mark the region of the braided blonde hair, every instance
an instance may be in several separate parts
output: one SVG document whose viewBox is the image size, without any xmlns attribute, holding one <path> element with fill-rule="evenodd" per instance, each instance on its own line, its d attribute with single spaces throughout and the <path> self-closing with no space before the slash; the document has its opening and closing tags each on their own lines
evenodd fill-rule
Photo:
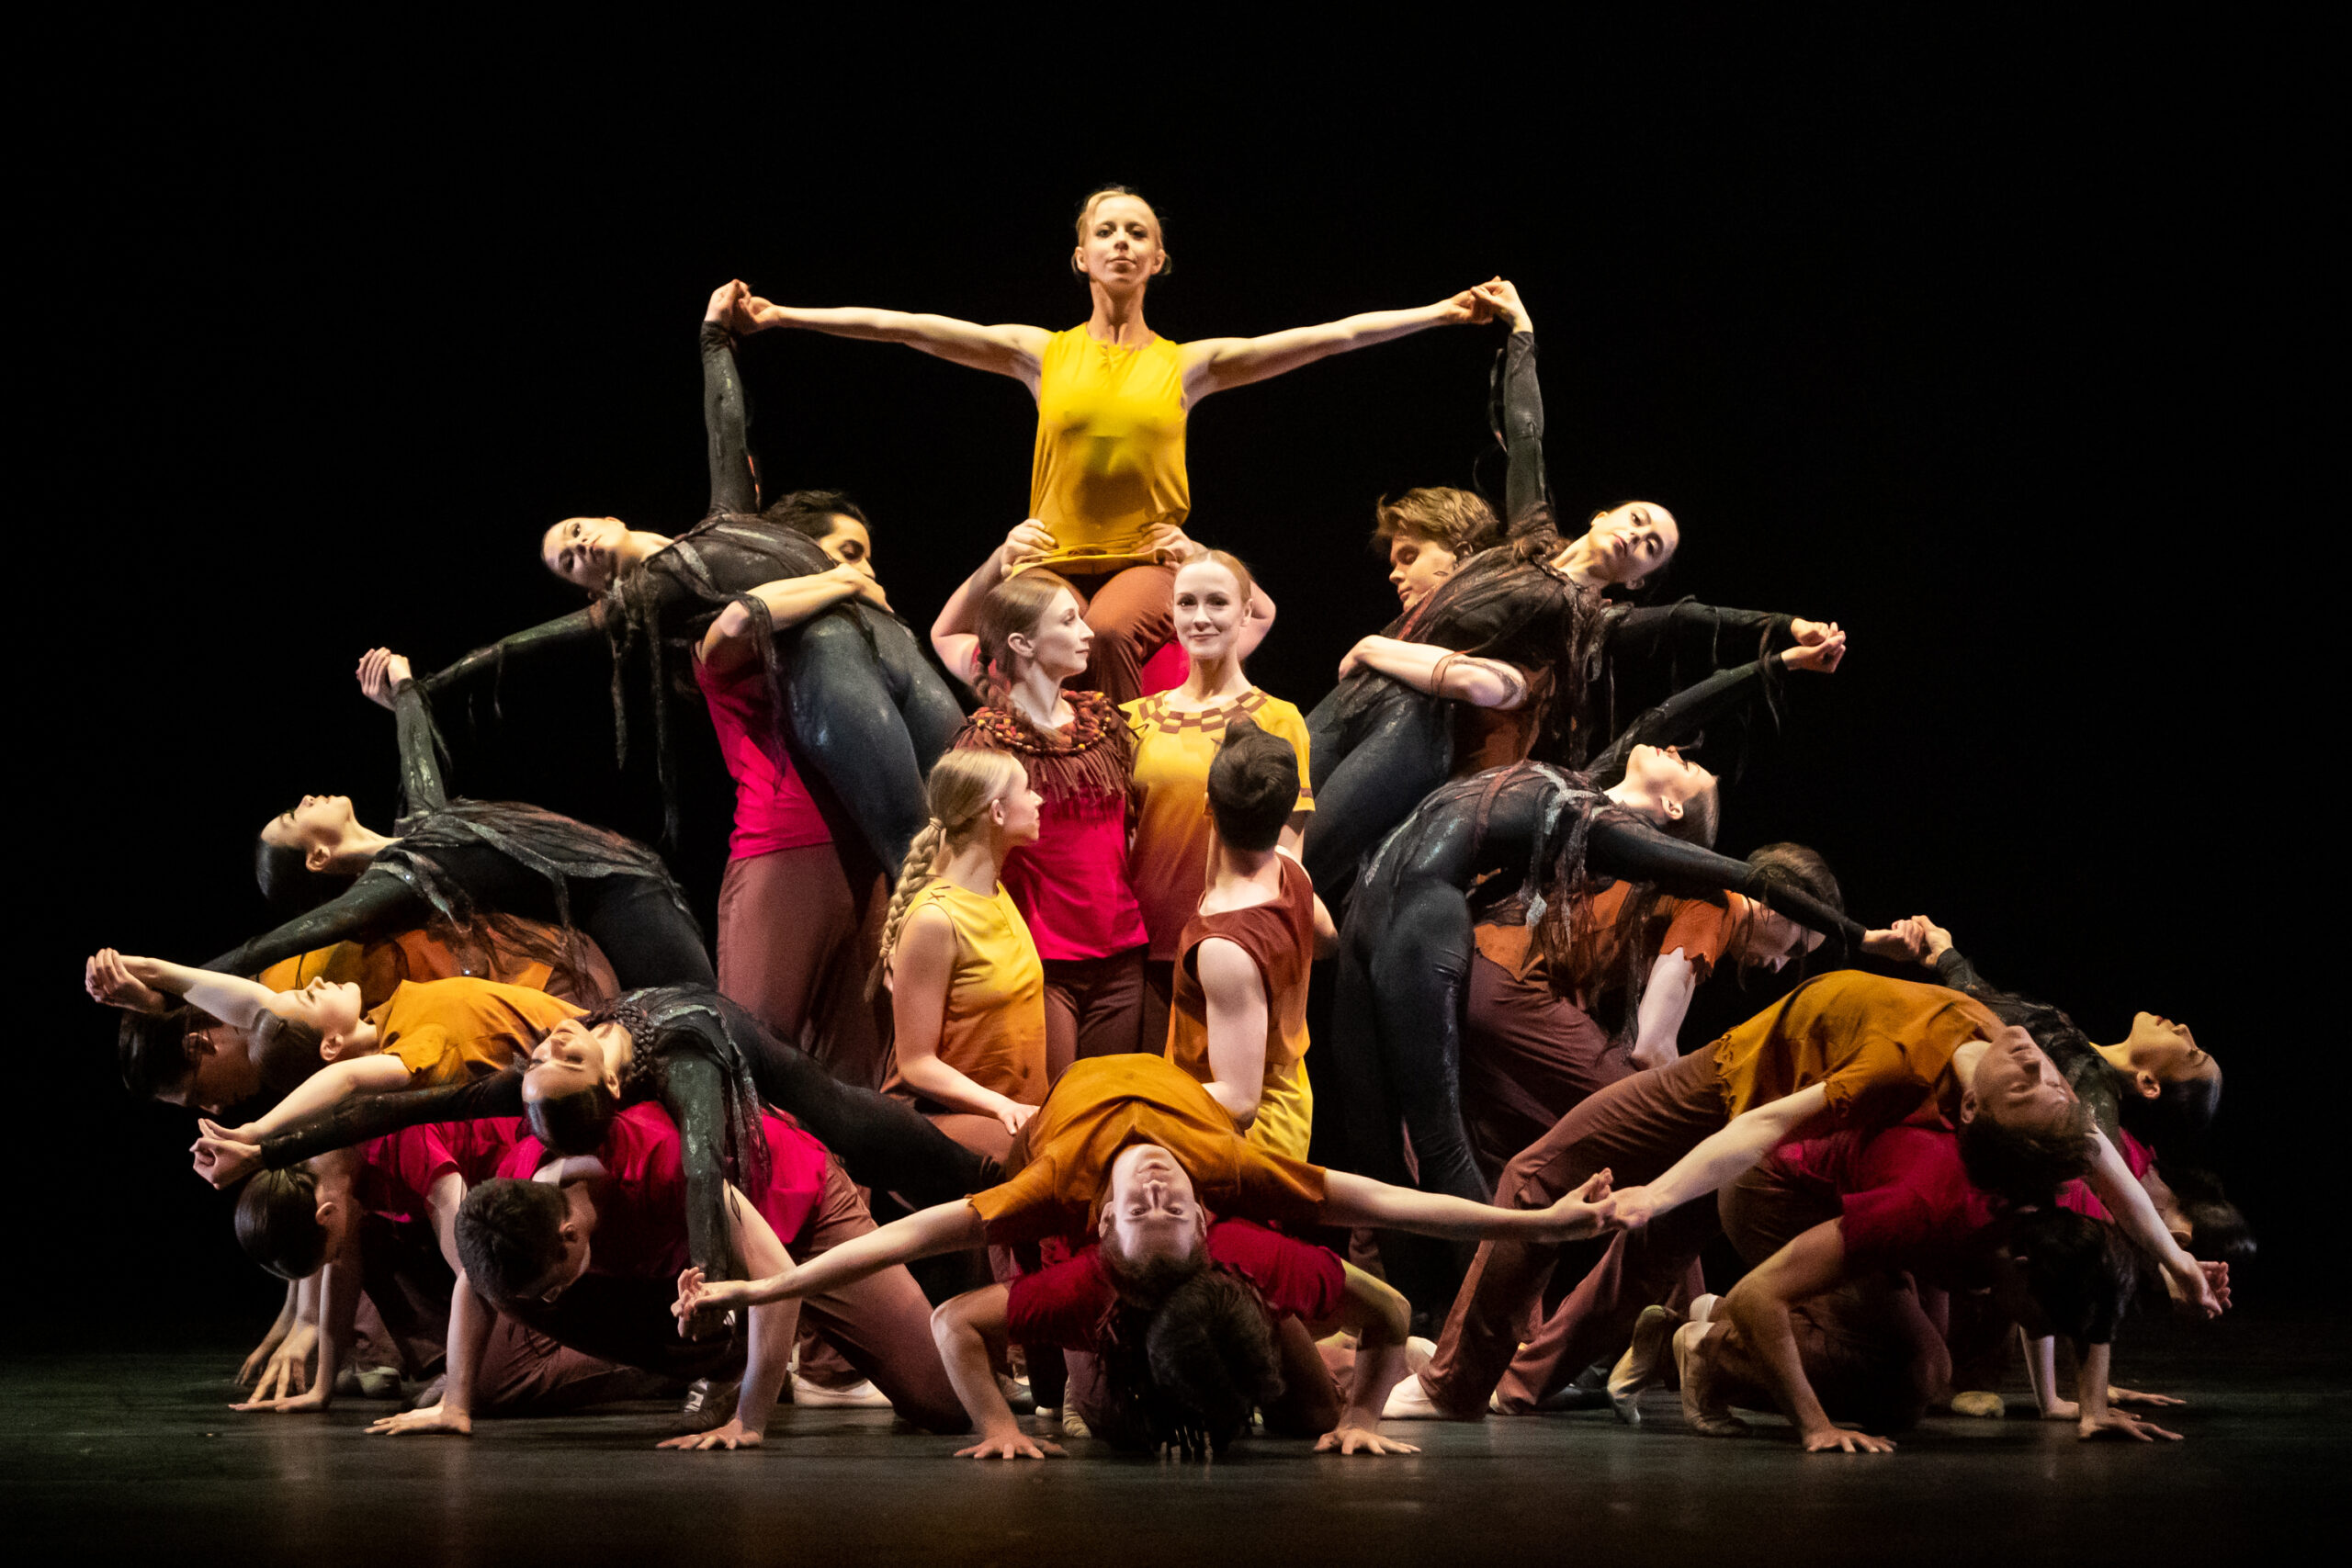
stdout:
<svg viewBox="0 0 2352 1568">
<path fill-rule="evenodd" d="M 900 871 L 886 918 L 877 961 L 870 973 L 865 994 L 870 999 L 885 983 L 910 908 L 917 896 L 939 875 L 941 863 L 972 840 L 995 801 L 1025 782 L 1025 770 L 1017 756 L 990 749 L 945 751 L 933 767 L 927 787 L 929 819 L 911 843 Z"/>
</svg>

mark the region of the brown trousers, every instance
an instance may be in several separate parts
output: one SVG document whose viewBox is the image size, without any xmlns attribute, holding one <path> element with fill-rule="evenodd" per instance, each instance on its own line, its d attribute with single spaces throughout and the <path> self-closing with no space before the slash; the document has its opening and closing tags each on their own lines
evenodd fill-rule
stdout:
<svg viewBox="0 0 2352 1568">
<path fill-rule="evenodd" d="M 887 992 L 867 1000 L 864 987 L 877 951 L 888 898 L 881 877 L 853 888 L 835 847 L 826 843 L 729 862 L 718 894 L 718 988 L 753 1013 L 782 1040 L 807 1051 L 835 1077 L 865 1088 L 878 1087 L 885 1070 Z"/>
<path fill-rule="evenodd" d="M 1043 960 L 1049 1085 L 1077 1059 L 1142 1051 L 1146 987 L 1144 976 L 1146 947 L 1139 945 L 1125 952 L 1091 959 Z"/>
<path fill-rule="evenodd" d="M 1174 630 L 1172 595 L 1175 570 L 1168 565 L 1137 565 L 1109 573 L 1064 574 L 1080 594 L 1083 616 L 1095 637 L 1088 670 L 1069 684 L 1101 691 L 1116 705 L 1142 695 L 1142 665 L 1171 638 Z"/>
<path fill-rule="evenodd" d="M 1555 995 L 1545 979 L 1525 979 L 1480 953 L 1474 952 L 1469 976 L 1461 1067 L 1462 1111 L 1471 1137 L 1472 1153 L 1491 1191 L 1511 1158 L 1538 1141 L 1588 1097 L 1634 1072 L 1628 1049 L 1611 1044 L 1605 1032 L 1575 1004 Z"/>
<path fill-rule="evenodd" d="M 1433 1401 L 1451 1415 L 1476 1417 L 1509 1371 L 1514 1382 L 1504 1397 L 1510 1408 L 1531 1403 L 1624 1343 L 1642 1307 L 1664 1298 L 1684 1276 L 1717 1224 L 1713 1203 L 1695 1201 L 1657 1218 L 1637 1236 L 1621 1233 L 1611 1238 L 1603 1256 L 1550 1317 L 1537 1321 L 1544 1292 L 1562 1249 L 1556 1243 L 1482 1242 L 1449 1316 L 1436 1354 L 1420 1377 Z M 1506 1167 L 1494 1200 L 1498 1206 L 1532 1210 L 1549 1205 L 1606 1167 L 1620 1186 L 1648 1182 L 1728 1120 L 1712 1049 L 1684 1056 L 1672 1066 L 1633 1074 L 1591 1095 Z"/>
</svg>

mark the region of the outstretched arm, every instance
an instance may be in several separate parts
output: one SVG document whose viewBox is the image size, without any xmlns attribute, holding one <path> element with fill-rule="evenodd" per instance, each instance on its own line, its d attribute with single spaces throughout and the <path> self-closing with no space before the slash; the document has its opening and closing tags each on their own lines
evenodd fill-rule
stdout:
<svg viewBox="0 0 2352 1568">
<path fill-rule="evenodd" d="M 708 1281 L 698 1269 L 689 1268 L 679 1278 L 680 1295 L 672 1311 L 683 1320 L 702 1310 L 718 1311 L 814 1294 L 853 1284 L 894 1266 L 986 1245 L 986 1229 L 978 1211 L 967 1201 L 957 1200 L 925 1209 L 854 1238 L 805 1263 L 789 1266 L 767 1277 L 746 1281 Z"/>
<path fill-rule="evenodd" d="M 2158 1262 L 2176 1298 L 2188 1309 L 2211 1319 L 2227 1310 L 2230 1297 L 2226 1263 L 2203 1264 L 2187 1253 L 2165 1227 L 2146 1190 L 2131 1174 L 2128 1164 L 2103 1132 L 2093 1131 L 2098 1156 L 2088 1179 L 2091 1187 L 2130 1239 Z"/>
<path fill-rule="evenodd" d="M 232 1028 L 250 1029 L 277 994 L 257 982 L 242 976 L 193 968 L 153 958 L 119 954 L 111 949 L 101 949 L 85 964 L 85 986 L 94 999 L 111 1005 L 121 1005 L 117 998 L 141 989 L 181 998 Z"/>
<path fill-rule="evenodd" d="M 387 873 L 363 873 L 352 886 L 327 903 L 293 919 L 204 964 L 205 968 L 229 974 L 254 975 L 283 960 L 347 941 L 362 942 L 422 924 L 427 913 L 420 897 L 401 881 Z"/>
<path fill-rule="evenodd" d="M 330 1063 L 303 1081 L 258 1120 L 234 1130 L 230 1135 L 239 1142 L 258 1145 L 274 1132 L 302 1117 L 326 1109 L 345 1099 L 357 1094 L 396 1092 L 406 1089 L 412 1077 L 410 1067 L 397 1056 L 380 1052 Z M 212 1123 L 201 1123 L 210 1131 Z"/>
<path fill-rule="evenodd" d="M 756 513 L 761 507 L 757 476 L 748 446 L 749 405 L 733 350 L 733 333 L 749 290 L 739 279 L 721 286 L 711 294 L 698 334 L 709 479 L 708 514 Z"/>
<path fill-rule="evenodd" d="M 1034 517 L 1018 524 L 951 595 L 930 629 L 931 645 L 950 674 L 967 687 L 977 691 L 981 671 L 978 628 L 979 609 L 988 593 L 1012 571 L 1026 562 L 1049 555 L 1055 546 L 1052 534 Z"/>
<path fill-rule="evenodd" d="M 1803 1233 L 1748 1274 L 1724 1298 L 1721 1306 L 1771 1383 L 1782 1411 L 1796 1427 L 1805 1451 L 1890 1452 L 1895 1445 L 1889 1439 L 1840 1429 L 1829 1420 L 1804 1372 L 1789 1311 L 1794 1303 L 1835 1287 L 1845 1276 L 1846 1265 L 1840 1224 L 1833 1219 Z"/>
<path fill-rule="evenodd" d="M 1529 514 L 1548 497 L 1543 442 L 1544 424 L 1532 316 L 1512 284 L 1498 277 L 1473 291 L 1487 300 L 1510 334 L 1502 352 L 1500 425 L 1498 434 L 1508 454 L 1504 521 L 1507 525 Z"/>
<path fill-rule="evenodd" d="M 1629 880 L 1656 882 L 1670 893 L 1698 896 L 1720 889 L 1740 892 L 1852 949 L 1859 949 L 1868 934 L 1860 925 L 1801 889 L 1778 881 L 1767 884 L 1750 864 L 1676 839 L 1645 823 L 1622 818 L 1595 820 L 1588 841 L 1587 864 L 1594 874 Z"/>
<path fill-rule="evenodd" d="M 1713 1193 L 1750 1168 L 1807 1121 L 1824 1112 L 1828 1103 L 1826 1088 L 1817 1084 L 1746 1111 L 1699 1143 L 1658 1178 L 1644 1186 L 1628 1188 L 1618 1194 L 1616 1213 L 1622 1225 L 1637 1227 L 1685 1202 Z"/>
<path fill-rule="evenodd" d="M 1035 395 L 1041 361 L 1050 334 L 1039 327 L 1013 324 L 982 325 L 944 316 L 863 308 L 817 308 L 783 306 L 754 296 L 745 304 L 750 331 L 796 327 L 838 336 L 901 344 L 957 364 L 1020 379 Z"/>
<path fill-rule="evenodd" d="M 592 605 L 508 636 L 491 645 L 472 650 L 446 668 L 423 678 L 422 684 L 428 694 L 435 694 L 471 679 L 484 671 L 500 670 L 510 656 L 538 654 L 552 649 L 582 647 L 603 642 L 602 605 Z"/>
<path fill-rule="evenodd" d="M 1504 1209 L 1442 1194 L 1401 1188 L 1336 1168 L 1325 1172 L 1324 1224 L 1340 1226 L 1373 1226 L 1453 1239 L 1509 1239 L 1535 1242 L 1583 1239 L 1616 1227 L 1608 1171 L 1599 1172 L 1576 1191 L 1543 1210 Z"/>
<path fill-rule="evenodd" d="M 1401 338 L 1435 326 L 1473 322 L 1489 319 L 1493 306 L 1471 289 L 1432 304 L 1406 310 L 1368 312 L 1321 324 L 1290 329 L 1257 337 L 1204 339 L 1183 345 L 1184 390 L 1187 407 L 1216 392 L 1267 379 L 1335 355 Z"/>
<path fill-rule="evenodd" d="M 424 690 L 413 679 L 410 660 L 388 649 L 377 647 L 362 656 L 356 675 L 364 695 L 394 712 L 401 769 L 401 795 L 403 815 L 446 808 L 448 797 L 439 763 L 444 750 Z"/>
</svg>

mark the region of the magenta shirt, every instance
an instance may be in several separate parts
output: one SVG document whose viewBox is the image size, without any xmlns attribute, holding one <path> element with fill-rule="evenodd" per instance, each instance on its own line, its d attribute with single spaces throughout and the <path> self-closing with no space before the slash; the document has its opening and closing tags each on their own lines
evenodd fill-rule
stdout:
<svg viewBox="0 0 2352 1568">
<path fill-rule="evenodd" d="M 681 1137 L 661 1104 L 646 1101 L 620 1112 L 597 1154 L 610 1179 L 596 1196 L 597 1226 L 590 1245 L 590 1271 L 631 1278 L 673 1280 L 689 1260 L 685 1179 L 680 1156 Z M 828 1154 L 823 1145 L 771 1109 L 761 1117 L 770 1150 L 770 1175 L 765 1191 L 746 1194 L 787 1249 L 803 1247 L 801 1234 L 815 1217 L 825 1182 Z M 555 1156 L 526 1133 L 500 1163 L 499 1175 L 526 1180 Z"/>
<path fill-rule="evenodd" d="M 1042 960 L 1067 960 L 1102 958 L 1145 943 L 1149 939 L 1140 908 L 1127 876 L 1126 811 L 1123 798 L 1083 797 L 1047 805 L 1042 814 L 1040 837 L 1035 843 L 1012 849 L 1000 877 L 1024 919 Z"/>
<path fill-rule="evenodd" d="M 715 672 L 697 658 L 693 667 L 737 794 L 729 859 L 744 860 L 781 851 L 831 843 L 830 829 L 779 740 L 763 665 L 755 660 L 728 673 Z"/>
</svg>

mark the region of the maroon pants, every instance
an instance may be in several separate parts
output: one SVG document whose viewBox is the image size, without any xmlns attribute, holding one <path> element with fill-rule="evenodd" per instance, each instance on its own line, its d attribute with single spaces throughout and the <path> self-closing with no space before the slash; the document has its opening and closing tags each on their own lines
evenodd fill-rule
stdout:
<svg viewBox="0 0 2352 1568">
<path fill-rule="evenodd" d="M 1146 947 L 1140 946 L 1124 952 L 1092 959 L 1044 959 L 1048 1083 L 1056 1082 L 1074 1060 L 1142 1051 L 1146 987 L 1144 976 Z"/>
<path fill-rule="evenodd" d="M 1628 1049 L 1612 1045 L 1606 1032 L 1575 1004 L 1555 995 L 1546 980 L 1523 978 L 1478 952 L 1473 954 L 1469 977 L 1461 1068 L 1463 1111 L 1481 1174 L 1492 1190 L 1511 1158 L 1535 1143 L 1588 1097 L 1634 1072 Z"/>
<path fill-rule="evenodd" d="M 1063 574 L 1080 595 L 1083 616 L 1095 637 L 1088 671 L 1069 684 L 1101 691 L 1115 704 L 1128 702 L 1142 694 L 1142 666 L 1173 636 L 1173 568 L 1156 564 L 1133 566 L 1111 573 Z"/>
<path fill-rule="evenodd" d="M 853 888 L 835 847 L 825 843 L 729 862 L 718 897 L 718 988 L 757 1016 L 779 1038 L 809 1053 L 835 1077 L 865 1088 L 878 1086 L 884 1070 L 886 994 L 868 1000 L 865 982 L 876 954 L 888 900 L 880 877 Z"/>
<path fill-rule="evenodd" d="M 1714 1203 L 1694 1201 L 1657 1218 L 1637 1236 L 1621 1233 L 1611 1238 L 1604 1255 L 1549 1318 L 1537 1322 L 1542 1302 L 1561 1249 L 1558 1245 L 1490 1240 L 1480 1245 L 1422 1381 L 1433 1401 L 1448 1413 L 1469 1419 L 1482 1414 L 1508 1371 L 1514 1382 L 1504 1396 L 1507 1407 L 1521 1408 L 1623 1344 L 1642 1306 L 1664 1298 L 1684 1276 L 1717 1224 Z M 1499 1207 L 1544 1208 L 1606 1167 L 1620 1186 L 1649 1182 L 1728 1120 L 1713 1051 L 1705 1049 L 1664 1068 L 1633 1074 L 1591 1095 L 1506 1167 L 1494 1200 Z"/>
</svg>

